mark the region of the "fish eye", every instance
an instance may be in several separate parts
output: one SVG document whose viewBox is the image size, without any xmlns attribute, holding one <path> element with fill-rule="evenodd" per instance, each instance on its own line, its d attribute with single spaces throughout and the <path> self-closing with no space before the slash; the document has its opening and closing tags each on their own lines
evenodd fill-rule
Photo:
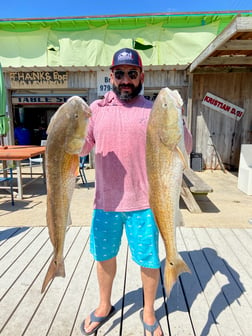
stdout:
<svg viewBox="0 0 252 336">
<path fill-rule="evenodd" d="M 163 108 L 167 108 L 168 104 L 167 106 L 167 103 L 163 103 L 162 106 Z"/>
<path fill-rule="evenodd" d="M 76 118 L 77 120 L 79 116 L 76 112 L 74 115 L 75 120 Z"/>
</svg>

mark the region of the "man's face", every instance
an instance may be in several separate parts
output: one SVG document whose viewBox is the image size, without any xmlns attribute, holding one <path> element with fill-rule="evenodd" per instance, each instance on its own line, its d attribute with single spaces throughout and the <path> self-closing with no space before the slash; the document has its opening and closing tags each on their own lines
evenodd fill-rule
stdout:
<svg viewBox="0 0 252 336">
<path fill-rule="evenodd" d="M 140 68 L 135 66 L 127 65 L 121 65 L 114 68 L 113 69 L 110 76 L 110 79 L 113 86 L 113 91 L 115 92 L 119 99 L 127 101 L 132 99 L 137 96 L 140 92 L 142 88 L 142 84 L 144 79 L 144 75 Z"/>
</svg>

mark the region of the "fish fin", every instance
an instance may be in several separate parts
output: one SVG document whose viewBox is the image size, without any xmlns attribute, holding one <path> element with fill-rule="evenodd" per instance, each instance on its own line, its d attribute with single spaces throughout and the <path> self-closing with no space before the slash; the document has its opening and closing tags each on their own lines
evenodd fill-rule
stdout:
<svg viewBox="0 0 252 336">
<path fill-rule="evenodd" d="M 185 156 L 181 150 L 177 145 L 176 148 L 176 149 L 184 165 L 184 169 L 187 168 L 188 168 L 188 164 L 186 159 Z"/>
<path fill-rule="evenodd" d="M 172 134 L 171 130 L 169 134 L 166 129 L 162 129 L 162 128 L 158 130 L 158 134 L 161 142 L 166 146 L 167 146 L 169 150 L 174 150 L 177 146 L 174 145 L 179 142 L 182 136 L 174 132 Z"/>
<path fill-rule="evenodd" d="M 57 113 L 57 111 L 51 118 L 49 124 L 47 128 L 46 132 L 48 135 L 54 126 L 55 121 L 56 119 Z"/>
<path fill-rule="evenodd" d="M 41 293 L 43 293 L 50 281 L 54 279 L 57 276 L 65 277 L 65 271 L 64 260 L 60 261 L 62 262 L 57 262 L 54 256 L 50 264 L 47 272 L 42 286 Z"/>
<path fill-rule="evenodd" d="M 166 260 L 164 274 L 164 282 L 167 295 L 169 297 L 170 294 L 172 289 L 178 278 L 181 273 L 187 272 L 191 273 L 190 269 L 189 268 L 185 262 L 179 256 L 174 260 L 176 261 L 172 261 L 172 262 L 167 259 Z"/>
</svg>

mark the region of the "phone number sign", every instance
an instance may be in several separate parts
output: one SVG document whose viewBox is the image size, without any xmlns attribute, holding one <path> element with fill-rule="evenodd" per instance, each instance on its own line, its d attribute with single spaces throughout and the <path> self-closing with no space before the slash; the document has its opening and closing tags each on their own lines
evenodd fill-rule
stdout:
<svg viewBox="0 0 252 336">
<path fill-rule="evenodd" d="M 108 91 L 112 90 L 112 85 L 110 82 L 110 71 L 97 71 L 97 95 L 100 96 L 104 96 Z"/>
</svg>

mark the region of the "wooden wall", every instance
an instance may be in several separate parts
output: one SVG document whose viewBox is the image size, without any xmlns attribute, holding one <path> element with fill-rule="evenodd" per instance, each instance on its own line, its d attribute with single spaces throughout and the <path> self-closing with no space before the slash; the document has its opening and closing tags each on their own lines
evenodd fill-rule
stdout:
<svg viewBox="0 0 252 336">
<path fill-rule="evenodd" d="M 219 169 L 220 167 L 216 154 L 218 152 L 226 168 L 231 170 L 238 169 L 239 163 L 240 149 L 241 143 L 252 143 L 252 73 L 247 68 L 247 72 L 213 73 L 200 73 L 187 75 L 186 70 L 149 70 L 145 71 L 145 79 L 144 86 L 146 95 L 152 100 L 160 89 L 167 86 L 172 89 L 178 89 L 184 102 L 185 112 L 185 118 L 192 132 L 193 138 L 193 151 L 197 153 L 202 153 L 203 159 L 203 167 L 209 169 Z M 97 98 L 97 75 L 96 71 L 86 71 L 72 72 L 70 71 L 64 92 L 72 92 L 77 89 L 87 91 L 88 102 L 90 103 Z M 240 121 L 236 121 L 203 105 L 202 101 L 207 91 L 245 109 L 245 113 Z M 9 111 L 10 117 L 12 109 L 10 96 L 13 89 L 8 74 L 4 74 L 8 91 Z M 32 86 L 18 91 L 21 93 L 30 94 L 36 89 Z M 64 89 L 55 88 L 51 88 L 51 93 L 60 92 Z M 38 86 L 35 91 L 39 93 L 40 89 Z M 41 87 L 41 92 L 45 91 L 45 87 Z"/>
<path fill-rule="evenodd" d="M 242 143 L 252 143 L 252 72 L 244 72 L 242 73 L 227 73 L 197 74 L 193 75 L 192 116 L 192 131 L 194 143 L 193 151 L 202 153 L 203 158 L 204 168 L 209 169 L 220 169 L 221 167 L 217 158 L 216 151 L 218 152 L 221 159 L 225 166 L 229 170 L 235 170 L 239 168 L 240 147 Z M 232 119 L 203 105 L 202 101 L 207 91 L 225 100 L 245 109 L 245 113 L 240 121 Z"/>
</svg>

